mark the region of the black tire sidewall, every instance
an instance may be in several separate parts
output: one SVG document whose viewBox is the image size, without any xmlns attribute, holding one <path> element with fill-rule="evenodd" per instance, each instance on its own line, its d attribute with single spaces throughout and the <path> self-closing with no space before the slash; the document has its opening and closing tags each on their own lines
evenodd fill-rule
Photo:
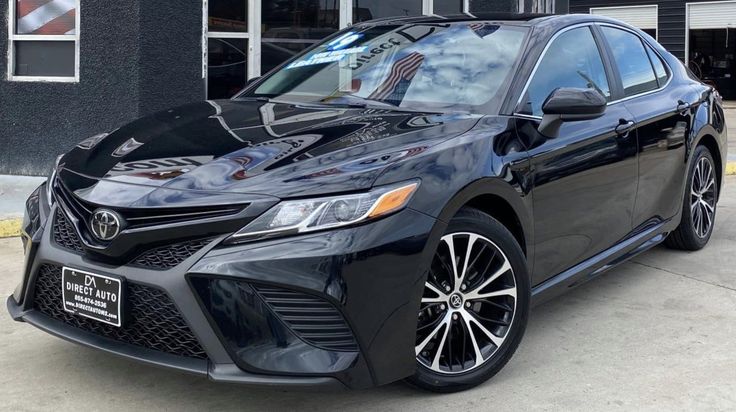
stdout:
<svg viewBox="0 0 736 412">
<path fill-rule="evenodd" d="M 437 373 L 417 363 L 417 369 L 414 375 L 408 379 L 409 383 L 421 388 L 437 392 L 453 392 L 463 390 L 477 385 L 489 379 L 501 370 L 510 359 L 520 343 L 526 328 L 530 307 L 530 280 L 525 256 L 514 236 L 499 222 L 488 215 L 475 209 L 463 208 L 449 223 L 445 233 L 467 232 L 476 233 L 489 239 L 499 247 L 508 259 L 513 271 L 517 288 L 516 312 L 506 339 L 490 360 L 483 365 L 465 373 L 454 375 L 445 375 Z"/>
<path fill-rule="evenodd" d="M 694 173 L 698 163 L 703 157 L 707 158 L 710 163 L 714 174 L 716 174 L 716 165 L 710 152 L 706 147 L 701 145 L 696 147 L 692 162 L 689 167 L 684 197 L 683 198 L 683 215 L 680 228 L 685 241 L 694 249 L 700 249 L 707 244 L 713 232 L 715 225 L 717 202 L 714 206 L 713 221 L 709 230 L 706 236 L 702 238 L 697 235 L 694 228 L 692 214 L 690 210 L 690 195 L 692 188 Z M 715 194 L 715 198 L 718 199 L 718 184 L 716 175 Z"/>
</svg>

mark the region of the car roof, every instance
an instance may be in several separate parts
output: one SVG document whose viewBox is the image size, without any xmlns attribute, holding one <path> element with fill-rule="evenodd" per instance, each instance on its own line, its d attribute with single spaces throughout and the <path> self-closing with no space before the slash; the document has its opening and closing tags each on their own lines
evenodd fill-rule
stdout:
<svg viewBox="0 0 736 412">
<path fill-rule="evenodd" d="M 560 28 L 574 24 L 589 22 L 605 22 L 628 26 L 620 21 L 603 16 L 588 14 L 567 14 L 563 15 L 530 13 L 476 13 L 420 16 L 406 17 L 389 17 L 362 22 L 366 24 L 390 24 L 413 23 L 435 23 L 459 21 L 485 21 L 501 23 L 505 22 L 516 25 L 533 26 L 544 26 L 551 29 Z"/>
</svg>

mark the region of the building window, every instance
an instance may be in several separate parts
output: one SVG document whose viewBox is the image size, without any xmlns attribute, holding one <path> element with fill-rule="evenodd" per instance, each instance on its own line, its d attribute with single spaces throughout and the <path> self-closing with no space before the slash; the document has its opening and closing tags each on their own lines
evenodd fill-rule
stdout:
<svg viewBox="0 0 736 412">
<path fill-rule="evenodd" d="M 79 0 L 9 0 L 9 46 L 8 79 L 18 81 L 48 81 L 71 82 L 79 81 Z"/>
<path fill-rule="evenodd" d="M 207 99 L 220 99 L 229 98 L 244 88 L 248 77 L 249 43 L 248 19 L 249 17 L 248 0 L 206 0 L 205 4 L 207 11 L 207 21 L 206 25 L 207 35 L 206 61 L 207 65 Z"/>
<path fill-rule="evenodd" d="M 406 16 L 415 16 L 422 15 L 423 7 L 423 0 L 394 0 L 390 1 L 382 0 L 353 0 L 353 22 L 360 22 L 380 18 L 397 16 L 401 17 Z"/>
<path fill-rule="evenodd" d="M 434 0 L 432 5 L 433 9 L 432 13 L 439 15 L 446 15 L 459 14 L 465 12 L 465 4 L 466 0 Z"/>
<path fill-rule="evenodd" d="M 265 74 L 285 61 L 340 29 L 340 2 L 336 0 L 302 0 L 280 1 L 262 1 L 262 18 L 261 73 Z"/>
</svg>

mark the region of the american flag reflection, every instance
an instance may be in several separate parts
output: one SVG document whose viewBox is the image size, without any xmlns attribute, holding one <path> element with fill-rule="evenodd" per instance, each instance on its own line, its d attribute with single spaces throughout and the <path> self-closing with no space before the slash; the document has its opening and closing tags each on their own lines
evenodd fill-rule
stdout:
<svg viewBox="0 0 736 412">
<path fill-rule="evenodd" d="M 413 52 L 403 58 L 396 61 L 393 65 L 389 76 L 375 91 L 368 96 L 369 99 L 386 101 L 398 105 L 402 101 L 411 81 L 425 59 L 424 55 L 417 52 Z"/>
<path fill-rule="evenodd" d="M 16 14 L 17 22 L 16 26 L 17 34 L 61 35 L 68 35 L 75 34 L 76 0 L 17 0 L 16 6 Z"/>
</svg>

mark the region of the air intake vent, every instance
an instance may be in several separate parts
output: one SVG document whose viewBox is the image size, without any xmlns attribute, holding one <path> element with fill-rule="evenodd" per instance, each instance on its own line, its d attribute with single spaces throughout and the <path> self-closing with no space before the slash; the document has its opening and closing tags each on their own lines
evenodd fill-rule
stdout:
<svg viewBox="0 0 736 412">
<path fill-rule="evenodd" d="M 193 255 L 212 241 L 212 238 L 188 241 L 157 248 L 149 251 L 142 254 L 131 262 L 132 265 L 145 267 L 158 270 L 166 270 L 174 267 Z"/>
<path fill-rule="evenodd" d="M 158 289 L 130 282 L 126 286 L 126 317 L 124 326 L 120 328 L 68 313 L 62 308 L 61 283 L 61 267 L 54 265 L 43 265 L 39 270 L 35 286 L 34 308 L 49 317 L 94 334 L 125 343 L 180 356 L 201 359 L 206 359 L 206 354 L 175 306 L 166 293 Z"/>
<path fill-rule="evenodd" d="M 76 252 L 81 253 L 83 252 L 82 244 L 77 231 L 61 209 L 61 207 L 57 207 L 56 211 L 56 215 L 54 219 L 53 232 L 53 236 L 54 242 L 58 245 Z"/>
<path fill-rule="evenodd" d="M 317 297 L 303 293 L 269 286 L 251 285 L 271 308 L 301 339 L 313 345 L 327 350 L 338 351 L 358 351 L 358 346 L 348 324 L 336 307 L 329 302 Z"/>
</svg>

